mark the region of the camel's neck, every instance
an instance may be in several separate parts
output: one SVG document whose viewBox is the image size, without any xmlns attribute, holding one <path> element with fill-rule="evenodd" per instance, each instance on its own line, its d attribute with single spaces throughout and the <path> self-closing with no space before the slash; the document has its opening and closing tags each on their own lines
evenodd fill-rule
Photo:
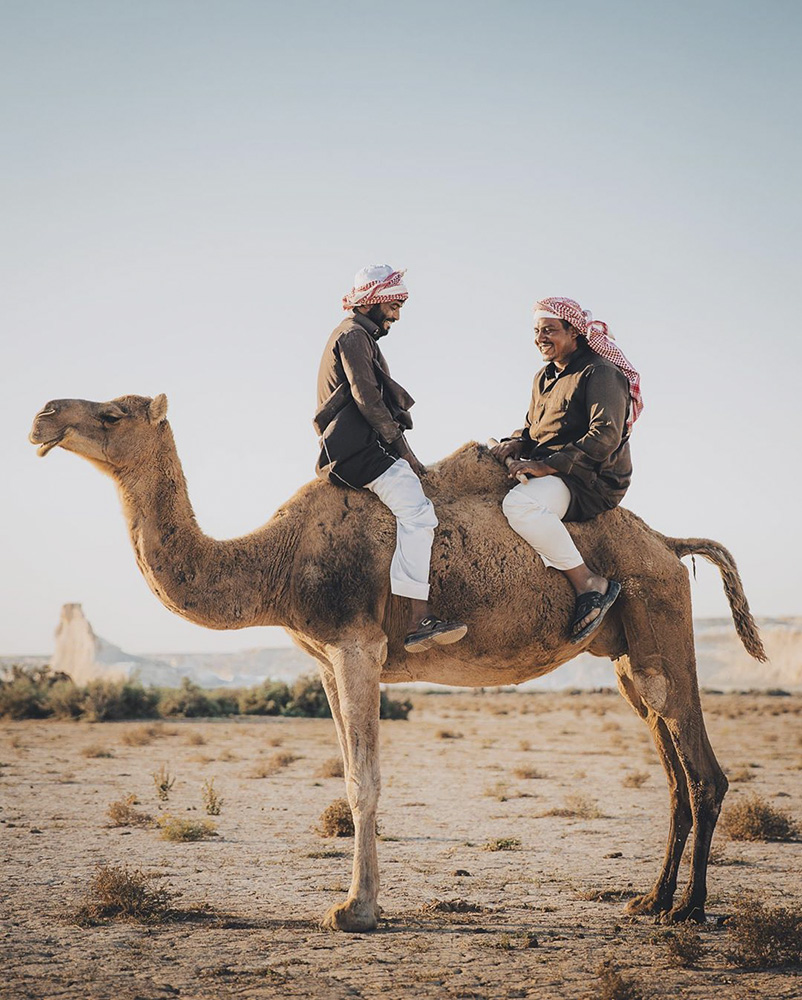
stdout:
<svg viewBox="0 0 802 1000">
<path fill-rule="evenodd" d="M 118 474 L 116 478 L 138 565 L 150 587 L 168 609 L 197 624 L 214 629 L 233 629 L 259 625 L 283 625 L 279 599 L 285 588 L 281 585 L 282 559 L 291 548 L 284 537 L 289 528 L 277 517 L 250 535 L 224 541 L 215 540 L 205 535 L 198 526 L 189 500 L 186 483 L 169 425 L 165 422 L 160 426 L 158 440 L 153 455 L 138 468 Z"/>
</svg>

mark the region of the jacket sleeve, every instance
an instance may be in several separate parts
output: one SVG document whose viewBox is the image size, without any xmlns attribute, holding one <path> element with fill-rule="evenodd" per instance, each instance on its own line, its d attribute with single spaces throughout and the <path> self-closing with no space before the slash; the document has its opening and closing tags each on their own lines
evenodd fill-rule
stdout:
<svg viewBox="0 0 802 1000">
<path fill-rule="evenodd" d="M 339 357 L 355 403 L 364 418 L 387 444 L 392 444 L 402 436 L 402 429 L 394 419 L 384 400 L 374 367 L 374 362 L 369 343 L 365 339 L 368 335 L 355 330 L 349 330 L 338 341 Z"/>
<path fill-rule="evenodd" d="M 560 473 L 570 474 L 575 464 L 588 468 L 590 464 L 597 465 L 606 461 L 621 444 L 625 431 L 629 400 L 629 390 L 626 377 L 614 367 L 604 365 L 594 368 L 587 377 L 585 387 L 588 422 L 588 431 L 575 441 L 566 445 L 559 451 L 549 455 L 546 463 Z"/>
</svg>

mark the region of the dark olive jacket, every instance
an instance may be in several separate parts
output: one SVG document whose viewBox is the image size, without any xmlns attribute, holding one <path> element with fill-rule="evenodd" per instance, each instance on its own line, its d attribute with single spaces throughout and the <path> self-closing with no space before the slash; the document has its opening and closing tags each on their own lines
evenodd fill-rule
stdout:
<svg viewBox="0 0 802 1000">
<path fill-rule="evenodd" d="M 320 439 L 321 450 L 316 470 L 319 477 L 341 485 L 363 487 L 387 470 L 400 457 L 394 447 L 406 429 L 413 425 L 408 411 L 415 400 L 390 377 L 388 365 L 377 344 L 384 331 L 363 314 L 355 312 L 348 315 L 332 333 L 323 352 L 317 383 L 317 410 L 313 422 Z"/>
<path fill-rule="evenodd" d="M 561 373 L 551 363 L 535 375 L 525 429 L 517 433 L 526 443 L 523 457 L 545 461 L 567 485 L 571 493 L 571 502 L 564 521 L 582 521 L 619 505 L 631 481 L 632 471 L 627 423 L 630 396 L 628 379 L 614 364 L 598 355 L 583 341 Z"/>
</svg>

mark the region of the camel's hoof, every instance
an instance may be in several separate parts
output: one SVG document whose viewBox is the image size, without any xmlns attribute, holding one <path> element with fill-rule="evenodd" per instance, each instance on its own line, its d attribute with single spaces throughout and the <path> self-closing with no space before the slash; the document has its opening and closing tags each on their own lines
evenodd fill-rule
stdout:
<svg viewBox="0 0 802 1000">
<path fill-rule="evenodd" d="M 662 914 L 669 910 L 671 906 L 671 900 L 662 900 L 653 893 L 648 893 L 629 900 L 625 907 L 625 912 L 632 915 L 655 915 Z"/>
<path fill-rule="evenodd" d="M 705 912 L 703 906 L 691 904 L 683 904 L 681 903 L 661 915 L 660 922 L 664 924 L 674 924 L 686 922 L 690 922 L 700 924 L 704 924 L 706 920 Z"/>
<path fill-rule="evenodd" d="M 329 908 L 322 921 L 322 928 L 327 929 L 355 933 L 372 931 L 376 928 L 381 910 L 376 904 L 361 904 L 347 901 Z"/>
</svg>

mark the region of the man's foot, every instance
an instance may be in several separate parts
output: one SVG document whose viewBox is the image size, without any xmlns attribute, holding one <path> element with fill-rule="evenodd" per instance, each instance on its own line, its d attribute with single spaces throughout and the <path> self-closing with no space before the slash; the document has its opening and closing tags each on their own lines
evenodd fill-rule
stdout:
<svg viewBox="0 0 802 1000">
<path fill-rule="evenodd" d="M 445 645 L 455 643 L 462 639 L 467 632 L 467 626 L 461 622 L 445 621 L 430 616 L 422 619 L 417 628 L 408 634 L 404 641 L 404 647 L 407 652 L 421 652 L 429 649 L 436 645 Z"/>
<path fill-rule="evenodd" d="M 595 591 L 577 594 L 574 619 L 571 625 L 571 642 L 575 644 L 580 642 L 587 638 L 600 627 L 602 620 L 621 592 L 621 586 L 618 582 L 610 580 L 605 594 Z M 593 610 L 599 611 L 590 621 L 585 621 Z"/>
</svg>

